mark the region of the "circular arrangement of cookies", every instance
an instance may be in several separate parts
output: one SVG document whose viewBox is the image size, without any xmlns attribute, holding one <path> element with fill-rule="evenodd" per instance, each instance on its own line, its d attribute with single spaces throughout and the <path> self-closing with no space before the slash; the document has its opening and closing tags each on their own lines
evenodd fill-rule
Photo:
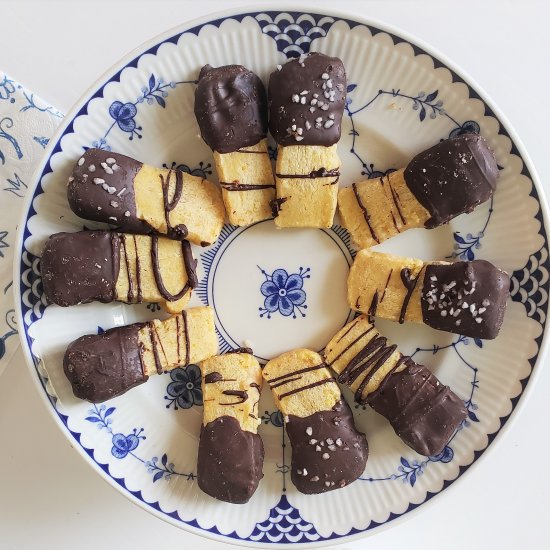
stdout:
<svg viewBox="0 0 550 550">
<path fill-rule="evenodd" d="M 375 328 L 375 316 L 398 322 L 423 323 L 435 329 L 480 339 L 496 339 L 503 320 L 510 287 L 509 275 L 487 261 L 427 261 L 371 251 L 371 247 L 414 227 L 435 228 L 489 200 L 495 190 L 499 171 L 494 156 L 483 137 L 472 133 L 445 140 L 412 158 L 406 167 L 378 178 L 364 180 L 339 190 L 340 162 L 337 151 L 346 99 L 346 73 L 341 59 L 311 52 L 277 66 L 270 76 L 267 94 L 261 79 L 243 66 L 202 67 L 195 95 L 195 114 L 203 139 L 212 150 L 220 185 L 175 169 L 160 169 L 111 151 L 89 149 L 77 160 L 67 185 L 70 208 L 83 219 L 109 223 L 117 229 L 58 233 L 48 239 L 40 262 L 44 291 L 49 301 L 64 307 L 91 302 L 160 303 L 171 317 L 114 328 L 100 334 L 85 335 L 70 344 L 64 355 L 64 371 L 76 396 L 95 404 L 125 393 L 154 375 L 193 363 L 201 365 L 204 411 L 199 443 L 197 469 L 199 487 L 214 498 L 232 503 L 247 503 L 263 476 L 264 447 L 257 430 L 259 424 L 258 403 L 265 380 L 283 417 L 292 448 L 291 478 L 299 492 L 315 494 L 342 488 L 362 475 L 368 456 L 367 437 L 356 429 L 351 411 L 338 384 L 349 385 L 358 404 L 370 406 L 389 421 L 398 437 L 418 453 L 431 457 L 440 453 L 468 414 L 463 401 L 426 368 L 401 353 Z M 321 354 L 304 348 L 288 351 L 261 366 L 249 347 L 219 355 L 212 307 L 185 308 L 198 281 L 191 244 L 207 247 L 216 241 L 225 221 L 240 227 L 273 218 L 277 228 L 331 228 L 338 207 L 341 221 L 359 248 L 347 280 L 349 305 L 358 315 L 331 338 Z M 268 150 L 267 129 L 278 145 L 274 172 Z"/>
</svg>

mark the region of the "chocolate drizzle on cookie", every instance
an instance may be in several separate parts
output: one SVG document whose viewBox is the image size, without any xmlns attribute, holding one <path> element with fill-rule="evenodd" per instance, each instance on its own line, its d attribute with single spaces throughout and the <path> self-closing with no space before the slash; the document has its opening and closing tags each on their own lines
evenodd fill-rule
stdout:
<svg viewBox="0 0 550 550">
<path fill-rule="evenodd" d="M 460 214 L 472 211 L 476 206 L 489 199 L 494 193 L 499 172 L 495 157 L 483 137 L 473 134 L 465 134 L 454 138 L 445 140 L 414 157 L 404 171 L 405 182 L 418 201 L 429 213 L 430 217 L 424 225 L 428 228 L 433 228 L 446 223 Z"/>
<path fill-rule="evenodd" d="M 368 455 L 368 447 L 365 435 L 356 429 L 350 407 L 342 400 L 338 400 L 332 409 L 318 412 L 306 417 L 289 415 L 286 428 L 292 448 L 291 469 L 291 479 L 298 490 L 306 494 L 317 494 L 344 487 L 358 478 L 364 471 Z"/>
<path fill-rule="evenodd" d="M 270 379 L 269 384 L 271 389 L 274 390 L 279 387 L 295 381 L 299 381 L 304 373 L 326 368 L 326 364 L 323 363 L 307 367 Z M 308 389 L 329 383 L 335 383 L 335 379 L 330 376 L 329 377 L 288 391 L 278 395 L 278 399 L 281 400 L 289 396 L 299 393 Z"/>
<path fill-rule="evenodd" d="M 361 404 L 368 404 L 369 396 L 364 396 L 365 389 L 372 378 L 380 368 L 382 368 L 396 350 L 397 345 L 387 345 L 387 339 L 377 334 L 370 338 L 366 337 L 375 329 L 373 325 L 369 325 L 367 329 L 362 332 L 356 337 L 333 358 L 328 365 L 332 366 L 348 351 L 359 342 L 365 338 L 366 340 L 359 350 L 347 363 L 343 368 L 338 368 L 339 373 L 337 377 L 338 382 L 351 386 L 361 375 L 365 375 L 355 392 L 355 401 Z M 386 377 L 403 363 L 406 359 L 404 356 L 400 357 Z M 340 341 L 354 328 L 355 322 L 351 326 L 339 340 Z"/>
<path fill-rule="evenodd" d="M 195 270 L 197 262 L 192 256 L 190 245 L 188 241 L 181 241 L 184 265 L 187 276 L 187 281 L 179 292 L 175 294 L 170 293 L 164 284 L 160 268 L 158 253 L 158 236 L 152 235 L 151 254 L 153 268 L 153 272 L 157 287 L 162 297 L 168 301 L 176 301 L 183 297 L 189 290 L 196 287 L 198 283 Z"/>
<path fill-rule="evenodd" d="M 176 170 L 169 170 L 165 179 L 163 174 L 159 174 L 163 196 L 163 203 L 165 218 L 167 229 L 167 236 L 174 239 L 181 240 L 188 236 L 188 229 L 185 224 L 179 224 L 173 227 L 170 222 L 170 214 L 178 205 L 181 199 L 183 190 L 183 172 Z M 173 176 L 175 179 L 175 184 L 172 199 L 170 199 L 170 183 Z"/>
<path fill-rule="evenodd" d="M 284 197 L 280 198 L 274 199 L 270 201 L 270 205 L 273 218 L 276 218 L 279 214 L 282 208 L 282 206 L 288 199 L 287 197 Z"/>
<path fill-rule="evenodd" d="M 323 167 L 312 171 L 307 174 L 283 174 L 277 173 L 276 177 L 280 179 L 310 179 L 327 178 L 331 177 L 335 179 L 330 182 L 330 185 L 337 184 L 339 180 L 340 174 L 339 168 L 335 168 L 328 170 Z"/>
<path fill-rule="evenodd" d="M 341 121 L 346 99 L 346 76 L 343 64 L 340 59 L 319 53 L 308 53 L 290 61 L 271 74 L 268 87 L 269 103 L 269 123 L 270 131 L 276 142 L 281 146 L 302 145 L 332 146 L 339 141 L 341 132 Z"/>
<path fill-rule="evenodd" d="M 370 216 L 368 212 L 367 208 L 363 202 L 359 193 L 356 183 L 352 183 L 352 188 L 358 205 L 362 212 L 365 221 L 369 229 L 372 239 L 377 243 L 381 243 L 373 227 L 370 222 Z"/>
<path fill-rule="evenodd" d="M 233 396 L 237 398 L 237 400 L 230 402 L 220 402 L 219 405 L 222 406 L 229 406 L 238 405 L 246 402 L 248 398 L 248 394 L 246 390 L 222 390 L 222 394 L 229 396 Z"/>
<path fill-rule="evenodd" d="M 242 151 L 242 148 L 255 145 L 267 135 L 267 102 L 265 89 L 259 77 L 241 65 L 230 65 L 214 68 L 206 64 L 200 72 L 198 85 L 195 94 L 195 115 L 203 138 L 212 150 L 222 153 L 229 153 L 237 151 L 241 153 L 257 153 L 254 151 Z"/>
<path fill-rule="evenodd" d="M 220 186 L 226 191 L 232 192 L 237 191 L 248 191 L 275 188 L 275 184 L 248 184 L 232 183 L 220 182 Z"/>
<path fill-rule="evenodd" d="M 404 323 L 407 310 L 411 297 L 415 289 L 423 271 L 425 267 L 422 267 L 420 271 L 416 277 L 411 277 L 411 271 L 409 268 L 405 268 L 401 269 L 400 273 L 400 277 L 403 284 L 406 289 L 406 293 L 404 298 L 402 304 L 398 321 L 401 325 Z"/>
<path fill-rule="evenodd" d="M 205 375 L 204 380 L 205 384 L 207 384 L 216 383 L 221 381 L 224 380 L 223 375 L 218 372 L 214 371 Z"/>
</svg>

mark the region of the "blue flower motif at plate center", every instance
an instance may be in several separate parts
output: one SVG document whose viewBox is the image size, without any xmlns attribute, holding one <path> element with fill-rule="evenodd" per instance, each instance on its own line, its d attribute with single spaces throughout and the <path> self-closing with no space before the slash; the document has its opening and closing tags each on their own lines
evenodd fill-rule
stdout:
<svg viewBox="0 0 550 550">
<path fill-rule="evenodd" d="M 297 310 L 302 317 L 307 316 L 302 310 L 308 308 L 305 304 L 306 298 L 306 293 L 303 289 L 304 279 L 310 278 L 310 268 L 305 269 L 300 267 L 299 272 L 289 275 L 287 271 L 281 268 L 277 269 L 270 275 L 258 265 L 258 267 L 266 279 L 261 285 L 260 289 L 261 293 L 264 297 L 264 307 L 259 307 L 260 317 L 266 316 L 270 319 L 272 313 L 278 312 L 285 317 L 291 316 L 295 319 Z"/>
</svg>

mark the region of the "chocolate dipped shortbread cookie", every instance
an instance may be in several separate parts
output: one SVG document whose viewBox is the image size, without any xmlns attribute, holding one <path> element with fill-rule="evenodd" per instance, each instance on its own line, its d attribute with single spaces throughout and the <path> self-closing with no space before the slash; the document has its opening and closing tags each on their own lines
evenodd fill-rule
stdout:
<svg viewBox="0 0 550 550">
<path fill-rule="evenodd" d="M 332 225 L 336 207 L 340 169 L 340 160 L 336 151 L 341 132 L 341 121 L 346 99 L 346 74 L 341 60 L 318 53 L 311 53 L 289 61 L 271 74 L 269 82 L 269 129 L 278 145 L 278 154 L 276 164 L 276 183 L 277 197 L 273 204 L 273 212 L 277 227 L 328 227 Z"/>
<path fill-rule="evenodd" d="M 509 275 L 485 260 L 446 262 L 425 262 L 421 260 L 362 250 L 357 254 L 350 271 L 348 281 L 348 301 L 352 309 L 375 316 L 400 322 L 409 321 L 425 324 L 436 329 L 481 339 L 495 339 L 501 327 L 509 294 L 510 280 Z"/>
<path fill-rule="evenodd" d="M 442 451 L 467 415 L 467 411 L 462 400 L 447 387 L 440 383 L 434 374 L 425 367 L 416 363 L 399 352 L 396 345 L 391 345 L 376 329 L 367 316 L 361 315 L 340 330 L 327 345 L 324 352 L 325 361 L 337 374 L 338 381 L 349 386 L 355 393 L 355 401 L 362 405 L 368 404 L 375 410 L 389 420 L 396 433 L 406 444 L 419 453 L 428 456 L 434 456 Z"/>
<path fill-rule="evenodd" d="M 152 235 L 131 235 L 99 230 L 70 233 L 57 233 L 48 238 L 41 259 L 41 272 L 44 291 L 50 302 L 64 307 L 94 301 L 107 302 L 118 301 L 127 303 L 160 302 L 164 309 L 173 314 L 183 310 L 190 298 L 192 289 L 198 284 L 196 273 L 196 261 L 193 257 L 190 244 L 186 241 L 180 242 Z"/>
<path fill-rule="evenodd" d="M 225 212 L 219 191 L 213 182 L 178 170 L 153 167 L 121 154 L 99 149 L 88 149 L 77 162 L 68 181 L 68 199 L 71 209 L 82 218 L 116 225 L 120 231 L 143 234 L 160 234 L 176 240 L 186 239 L 198 245 L 205 246 L 212 244 L 218 237 L 224 222 Z"/>
<path fill-rule="evenodd" d="M 338 207 L 344 227 L 349 231 L 354 241 L 362 248 L 368 248 L 409 229 L 419 227 L 433 228 L 446 223 L 460 214 L 472 211 L 475 207 L 489 199 L 494 193 L 499 172 L 494 155 L 483 137 L 473 134 L 466 134 L 445 140 L 414 157 L 407 167 L 390 173 L 380 178 L 370 179 L 355 183 L 351 187 L 340 189 L 338 197 Z"/>
<path fill-rule="evenodd" d="M 316 494 L 344 487 L 355 480 L 363 473 L 368 456 L 368 447 L 365 435 L 356 429 L 351 411 L 344 399 L 337 383 L 319 354 L 306 349 L 297 349 L 283 354 L 267 363 L 263 370 L 263 377 L 269 384 L 277 406 L 283 415 L 292 450 L 291 469 L 291 478 L 298 491 L 307 494 Z"/>
<path fill-rule="evenodd" d="M 65 353 L 63 363 L 64 371 L 71 384 L 75 396 L 93 403 L 101 402 L 122 394 L 134 387 L 147 381 L 150 376 L 167 372 L 177 367 L 199 362 L 217 353 L 218 348 L 213 311 L 210 307 L 198 307 L 190 309 L 163 321 L 157 320 L 112 328 L 103 333 L 83 336 L 71 343 Z"/>
<path fill-rule="evenodd" d="M 258 76 L 241 65 L 231 65 L 214 68 L 206 64 L 200 72 L 198 85 L 195 94 L 195 114 L 203 139 L 212 150 L 221 188 L 229 223 L 240 227 L 273 217 L 270 204 L 275 197 L 275 185 L 267 145 L 267 100 L 264 85 Z"/>
<path fill-rule="evenodd" d="M 216 499 L 232 503 L 246 503 L 251 498 L 263 476 L 262 470 L 264 455 L 263 443 L 256 431 L 260 423 L 258 407 L 263 380 L 260 365 L 249 349 L 241 349 L 209 358 L 201 363 L 204 413 L 200 436 L 198 455 L 198 485 L 203 491 Z"/>
</svg>

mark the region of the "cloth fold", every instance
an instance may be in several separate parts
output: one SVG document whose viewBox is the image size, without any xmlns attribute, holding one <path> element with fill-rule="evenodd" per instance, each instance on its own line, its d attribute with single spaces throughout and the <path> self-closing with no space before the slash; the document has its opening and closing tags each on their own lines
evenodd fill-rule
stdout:
<svg viewBox="0 0 550 550">
<path fill-rule="evenodd" d="M 50 139 L 63 118 L 63 114 L 4 73 L 0 72 L 0 376 L 6 368 L 19 345 L 15 315 L 12 277 L 14 256 L 16 252 L 14 248 L 17 227 L 21 214 L 23 200 L 35 169 L 42 157 Z"/>
</svg>

